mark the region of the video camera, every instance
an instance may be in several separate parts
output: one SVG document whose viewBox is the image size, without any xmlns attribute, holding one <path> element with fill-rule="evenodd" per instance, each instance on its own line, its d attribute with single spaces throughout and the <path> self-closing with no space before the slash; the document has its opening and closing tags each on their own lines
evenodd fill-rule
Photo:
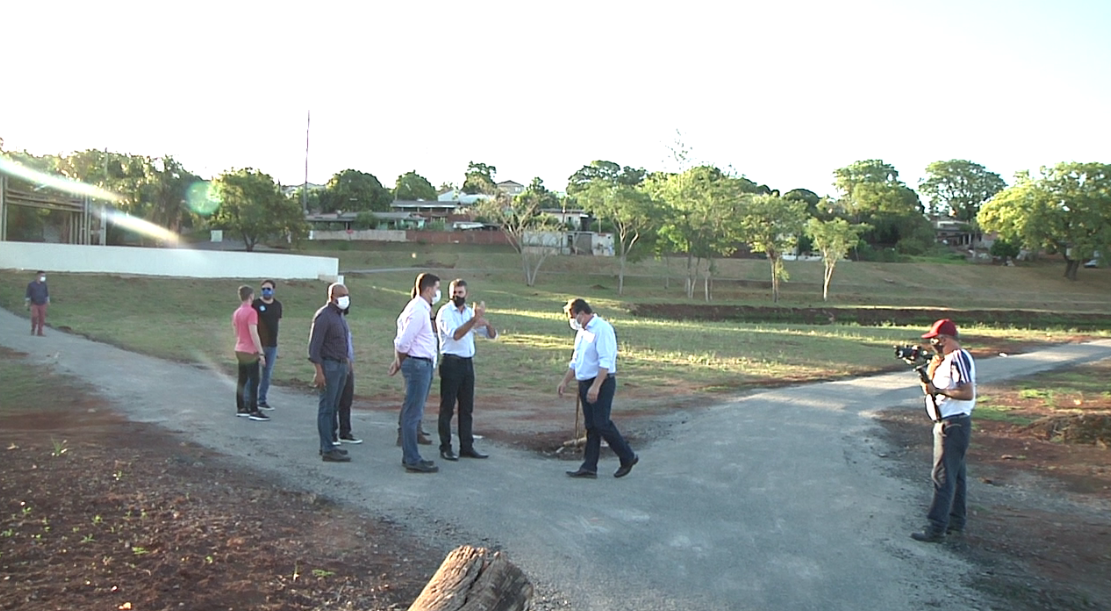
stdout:
<svg viewBox="0 0 1111 611">
<path fill-rule="evenodd" d="M 914 370 L 918 373 L 922 382 L 931 382 L 930 378 L 927 372 L 928 364 L 933 355 L 931 351 L 924 347 L 916 345 L 896 345 L 894 348 L 894 356 L 899 359 L 913 366 Z"/>
</svg>

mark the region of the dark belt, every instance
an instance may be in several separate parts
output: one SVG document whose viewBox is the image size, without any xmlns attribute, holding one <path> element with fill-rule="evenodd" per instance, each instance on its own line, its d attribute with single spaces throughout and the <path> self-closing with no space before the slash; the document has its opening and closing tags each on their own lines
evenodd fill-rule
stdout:
<svg viewBox="0 0 1111 611">
<path fill-rule="evenodd" d="M 443 356 L 444 360 L 449 359 L 468 360 L 466 361 L 472 360 L 472 357 L 464 357 L 448 353 L 445 353 Z"/>
<path fill-rule="evenodd" d="M 322 360 L 327 361 L 329 361 L 341 363 L 346 363 L 349 361 L 346 358 L 340 359 L 325 357 L 323 357 Z"/>
<path fill-rule="evenodd" d="M 407 358 L 417 360 L 419 360 L 431 363 L 431 359 L 427 357 L 423 357 L 407 355 Z"/>
<path fill-rule="evenodd" d="M 588 383 L 592 382 L 597 379 L 597 375 L 595 378 L 593 378 L 582 380 L 577 380 L 577 382 L 582 383 Z M 606 379 L 615 379 L 616 374 L 614 373 L 611 373 L 607 374 Z"/>
<path fill-rule="evenodd" d="M 972 417 L 969 414 L 960 414 L 956 415 L 945 416 L 936 422 L 942 422 L 958 420 Z"/>
</svg>

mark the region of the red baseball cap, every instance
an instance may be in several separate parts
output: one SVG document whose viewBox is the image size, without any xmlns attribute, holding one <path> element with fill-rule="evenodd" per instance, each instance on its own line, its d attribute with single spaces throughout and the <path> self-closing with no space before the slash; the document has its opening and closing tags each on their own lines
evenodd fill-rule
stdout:
<svg viewBox="0 0 1111 611">
<path fill-rule="evenodd" d="M 944 335 L 952 337 L 957 337 L 958 333 L 957 327 L 953 321 L 949 319 L 940 319 L 935 322 L 928 333 L 922 335 L 921 337 L 925 339 L 931 339 L 940 335 Z"/>
</svg>

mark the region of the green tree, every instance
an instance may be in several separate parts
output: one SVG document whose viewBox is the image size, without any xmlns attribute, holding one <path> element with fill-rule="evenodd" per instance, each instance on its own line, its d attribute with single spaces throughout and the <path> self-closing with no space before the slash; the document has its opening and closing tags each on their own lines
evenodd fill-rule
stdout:
<svg viewBox="0 0 1111 611">
<path fill-rule="evenodd" d="M 478 194 L 495 195 L 498 190 L 494 178 L 497 170 L 495 166 L 485 164 L 471 161 L 468 165 L 462 189 L 465 194 Z"/>
<path fill-rule="evenodd" d="M 1062 163 L 1052 168 L 1041 168 L 1040 177 L 1034 178 L 1025 172 L 1016 175 L 1016 183 L 1000 192 L 982 207 L 977 218 L 982 230 L 997 232 L 1004 240 L 1021 244 L 1031 250 L 1045 247 L 1049 252 L 1062 254 L 1066 262 L 1065 276 L 1074 281 L 1081 264 L 1094 256 L 1096 252 L 1105 253 L 1111 243 L 1111 164 L 1091 163 Z"/>
<path fill-rule="evenodd" d="M 982 165 L 966 160 L 937 161 L 929 164 L 926 169 L 927 175 L 920 183 L 919 188 L 930 200 L 930 213 L 937 216 L 943 209 L 952 217 L 965 222 L 974 222 L 981 206 L 1008 185 L 998 174 L 989 171 Z"/>
<path fill-rule="evenodd" d="M 835 185 L 841 196 L 835 205 L 843 217 L 854 223 L 863 223 L 872 227 L 863 236 L 864 240 L 873 246 L 890 245 L 907 254 L 919 254 L 930 248 L 935 242 L 933 227 L 925 217 L 923 207 L 917 193 L 898 180 L 898 172 L 891 165 L 879 160 L 864 160 L 834 171 Z"/>
<path fill-rule="evenodd" d="M 243 241 L 248 251 L 252 251 L 260 241 L 276 236 L 284 236 L 291 241 L 299 240 L 308 230 L 299 202 L 283 196 L 278 185 L 269 175 L 253 169 L 247 168 L 223 173 L 212 183 L 219 205 L 211 220 L 212 227 L 228 230 L 238 235 Z"/>
<path fill-rule="evenodd" d="M 643 182 L 647 172 L 642 168 L 623 167 L 616 163 L 610 161 L 596 160 L 578 170 L 568 178 L 567 194 L 573 196 L 586 190 L 597 183 L 635 187 Z"/>
<path fill-rule="evenodd" d="M 579 191 L 579 201 L 588 212 L 601 221 L 605 221 L 612 225 L 617 244 L 617 253 L 620 263 L 619 270 L 618 295 L 622 294 L 627 260 L 636 261 L 646 252 L 646 248 L 635 248 L 653 235 L 656 224 L 656 213 L 651 197 L 645 192 L 632 185 L 615 182 L 600 177 L 590 181 L 585 189 Z"/>
<path fill-rule="evenodd" d="M 479 202 L 476 207 L 477 216 L 500 226 L 510 244 L 520 256 L 526 285 L 534 286 L 541 266 L 548 257 L 558 252 L 563 239 L 560 225 L 555 217 L 540 213 L 545 197 L 537 190 L 529 190 L 513 198 L 495 189 L 495 193 Z"/>
<path fill-rule="evenodd" d="M 746 196 L 747 183 L 712 166 L 697 166 L 676 174 L 656 173 L 648 177 L 644 189 L 662 208 L 659 215 L 663 220 L 659 229 L 659 238 L 667 242 L 674 252 L 685 252 L 687 260 L 686 290 L 688 298 L 693 298 L 696 283 L 699 276 L 703 277 L 704 299 L 711 300 L 710 281 L 715 269 L 715 258 L 732 254 L 736 249 L 738 241 L 736 218 Z M 707 263 L 706 271 L 702 271 L 702 261 Z"/>
<path fill-rule="evenodd" d="M 352 169 L 348 169 L 337 173 L 329 180 L 320 196 L 321 212 L 351 211 L 355 212 L 364 211 L 389 211 L 393 197 L 389 190 L 384 187 L 374 175 Z"/>
<path fill-rule="evenodd" d="M 783 255 L 796 246 L 798 235 L 803 232 L 806 221 L 806 202 L 799 200 L 787 199 L 772 195 L 754 195 L 740 208 L 739 221 L 739 237 L 751 246 L 752 252 L 762 252 L 766 254 L 771 266 L 773 302 L 778 302 L 780 280 L 786 281 L 788 276 L 783 266 Z"/>
<path fill-rule="evenodd" d="M 806 234 L 821 254 L 824 266 L 823 289 L 823 301 L 828 300 L 828 293 L 831 280 L 836 264 L 847 255 L 849 250 L 859 242 L 860 236 L 868 227 L 862 224 L 854 225 L 843 219 L 835 219 L 824 221 L 812 217 L 806 223 Z"/>
<path fill-rule="evenodd" d="M 857 161 L 845 167 L 834 171 L 834 184 L 838 191 L 845 197 L 852 197 L 857 186 L 864 184 L 903 184 L 898 178 L 898 171 L 891 165 L 879 159 Z"/>
<path fill-rule="evenodd" d="M 187 194 L 191 186 L 202 181 L 171 156 L 147 157 L 96 150 L 87 150 L 56 158 L 55 165 L 58 171 L 70 178 L 100 187 L 120 197 L 112 203 L 112 208 L 162 227 L 174 233 L 179 233 L 183 228 L 193 226 L 201 217 L 187 204 Z M 140 236 L 146 241 L 152 236 Z"/>
<path fill-rule="evenodd" d="M 399 176 L 396 182 L 393 195 L 395 200 L 418 200 L 435 201 L 438 195 L 436 190 L 428 180 L 422 176 L 418 174 L 414 170 L 406 173 Z"/>
<path fill-rule="evenodd" d="M 558 197 L 544 186 L 542 179 L 538 177 L 534 177 L 528 186 L 515 198 L 531 198 L 535 200 L 537 205 L 537 210 L 550 210 L 560 208 L 561 204 Z"/>
</svg>

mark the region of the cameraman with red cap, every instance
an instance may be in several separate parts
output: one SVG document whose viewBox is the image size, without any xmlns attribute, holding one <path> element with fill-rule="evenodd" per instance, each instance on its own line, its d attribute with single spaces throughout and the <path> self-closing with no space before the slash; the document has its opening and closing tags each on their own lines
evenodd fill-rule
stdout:
<svg viewBox="0 0 1111 611">
<path fill-rule="evenodd" d="M 934 495 L 927 517 L 929 523 L 924 532 L 916 532 L 911 535 L 913 539 L 925 542 L 942 542 L 948 534 L 961 534 L 966 524 L 966 456 L 971 434 L 971 414 L 976 401 L 975 364 L 969 352 L 961 347 L 956 326 L 950 319 L 942 319 L 935 322 L 930 331 L 921 337 L 930 341 L 937 354 L 927 370 L 931 381 L 922 383 L 929 412 L 934 421 L 934 463 L 932 473 Z"/>
</svg>

